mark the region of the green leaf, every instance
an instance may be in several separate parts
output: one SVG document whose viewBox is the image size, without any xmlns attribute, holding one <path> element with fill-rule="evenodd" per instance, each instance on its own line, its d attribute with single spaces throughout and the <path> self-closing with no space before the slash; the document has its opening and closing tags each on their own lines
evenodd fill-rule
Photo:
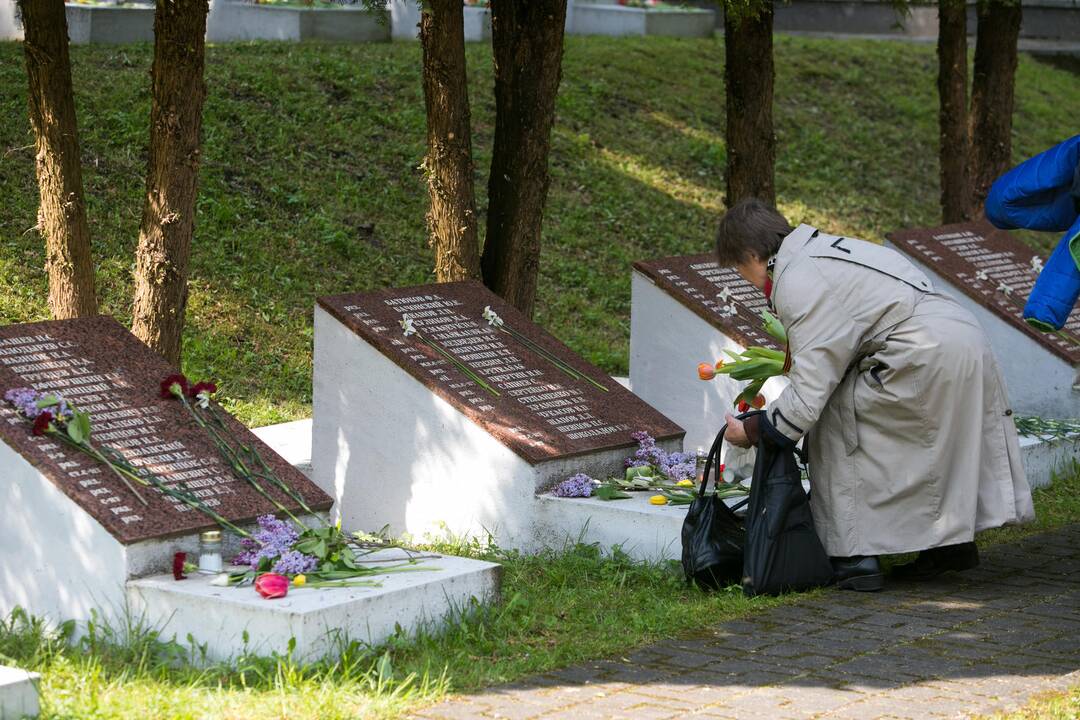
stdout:
<svg viewBox="0 0 1080 720">
<path fill-rule="evenodd" d="M 625 480 L 629 482 L 640 477 L 653 477 L 655 473 L 652 467 L 647 465 L 643 466 L 630 467 L 626 469 Z"/>
<path fill-rule="evenodd" d="M 82 425 L 74 420 L 66 424 L 66 431 L 71 440 L 78 445 L 82 445 L 88 437 L 84 434 Z"/>
<path fill-rule="evenodd" d="M 56 394 L 52 394 L 43 397 L 37 401 L 36 406 L 40 409 L 51 407 L 60 404 L 60 399 Z"/>
<path fill-rule="evenodd" d="M 89 439 L 91 434 L 91 424 L 89 414 L 79 411 L 74 411 L 72 420 L 69 424 L 74 424 L 78 426 L 85 439 Z"/>
<path fill-rule="evenodd" d="M 610 485 L 601 485 L 595 490 L 594 495 L 599 499 L 607 501 L 621 499 L 626 499 L 631 497 L 630 495 Z"/>
</svg>

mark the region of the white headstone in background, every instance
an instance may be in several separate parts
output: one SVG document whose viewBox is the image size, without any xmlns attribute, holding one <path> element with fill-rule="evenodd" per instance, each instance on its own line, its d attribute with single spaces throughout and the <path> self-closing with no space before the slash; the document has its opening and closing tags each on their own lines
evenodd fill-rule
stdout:
<svg viewBox="0 0 1080 720">
<path fill-rule="evenodd" d="M 0 666 L 0 720 L 21 720 L 25 718 L 37 718 L 40 711 L 38 688 L 40 677 L 37 673 L 31 673 L 17 668 Z"/>
<path fill-rule="evenodd" d="M 711 254 L 671 257 L 635 263 L 632 278 L 630 361 L 631 391 L 686 429 L 685 448 L 708 450 L 724 422 L 725 413 L 734 411 L 734 400 L 747 384 L 722 375 L 711 381 L 702 381 L 697 374 L 698 363 L 730 359 L 724 351 L 740 352 L 753 345 L 783 350 L 776 342 L 762 331 L 760 313 L 768 306 L 762 292 L 745 281 L 732 269 L 718 267 Z M 786 387 L 786 378 L 772 378 L 762 390 L 767 400 L 772 400 Z"/>
<path fill-rule="evenodd" d="M 995 228 L 986 221 L 949 225 L 937 228 L 897 231 L 888 236 L 889 244 L 901 252 L 932 279 L 937 290 L 949 294 L 973 313 L 986 332 L 1005 377 L 1011 406 L 1017 413 L 1042 417 L 1080 418 L 1080 393 L 1077 388 L 1077 373 L 1080 368 L 1080 309 L 1074 309 L 1062 331 L 1056 334 L 1038 331 L 1023 321 L 1022 312 L 1044 259 L 1006 231 Z"/>
<path fill-rule="evenodd" d="M 531 551 L 545 544 L 546 531 L 537 525 L 536 493 L 580 471 L 599 479 L 624 472 L 624 461 L 638 446 L 631 433 L 647 431 L 668 451 L 681 448 L 682 429 L 582 359 L 478 283 L 450 283 L 321 298 L 315 310 L 313 480 L 336 499 L 335 513 L 349 530 L 377 530 L 388 524 L 391 534 L 486 537 L 490 533 L 501 546 Z M 531 342 L 604 387 L 570 377 L 530 346 Z M 490 327 L 481 314 L 490 305 L 525 341 Z M 440 352 L 447 353 L 489 383 L 497 396 L 472 380 Z M 408 314 L 421 334 L 405 337 L 399 324 Z M 435 340 L 441 351 L 421 339 Z"/>
<path fill-rule="evenodd" d="M 14 0 L 0 0 L 0 40 L 21 40 L 23 37 L 23 31 L 21 26 L 16 19 L 16 5 Z"/>
</svg>

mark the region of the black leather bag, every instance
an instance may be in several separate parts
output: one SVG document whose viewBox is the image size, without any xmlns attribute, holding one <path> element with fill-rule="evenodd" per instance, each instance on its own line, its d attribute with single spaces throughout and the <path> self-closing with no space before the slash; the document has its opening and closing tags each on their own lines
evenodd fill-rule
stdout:
<svg viewBox="0 0 1080 720">
<path fill-rule="evenodd" d="M 785 438 L 779 437 L 779 442 L 766 442 L 767 433 L 776 433 L 762 417 L 762 429 L 751 486 L 748 511 L 745 519 L 746 535 L 743 575 L 743 591 L 749 596 L 804 590 L 829 584 L 833 578 L 833 569 L 814 526 L 808 496 L 802 486 L 802 471 L 796 455 L 803 457 L 800 451 Z"/>
<path fill-rule="evenodd" d="M 746 533 L 743 521 L 734 511 L 746 504 L 745 500 L 731 508 L 722 500 L 714 495 L 706 495 L 706 489 L 712 473 L 715 487 L 719 487 L 720 478 L 720 452 L 726 428 L 726 424 L 717 435 L 708 455 L 702 480 L 697 497 L 690 503 L 681 531 L 683 568 L 687 579 L 706 591 L 722 588 L 739 582 L 743 572 Z"/>
</svg>

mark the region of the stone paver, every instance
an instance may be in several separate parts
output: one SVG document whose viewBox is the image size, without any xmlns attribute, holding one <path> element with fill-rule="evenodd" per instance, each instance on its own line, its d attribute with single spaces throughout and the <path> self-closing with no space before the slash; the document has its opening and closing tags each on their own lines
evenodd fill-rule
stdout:
<svg viewBox="0 0 1080 720">
<path fill-rule="evenodd" d="M 838 720 L 957 718 L 1018 708 L 1036 695 L 1080 685 L 1080 524 L 988 551 L 979 569 L 922 584 L 891 583 L 883 593 L 867 594 L 835 591 L 702 631 L 697 637 L 667 640 L 616 658 L 562 669 L 517 684 L 451 699 L 418 712 L 414 717 L 428 720 L 518 718 L 522 720 L 568 718 L 605 720 L 667 718 Z"/>
</svg>

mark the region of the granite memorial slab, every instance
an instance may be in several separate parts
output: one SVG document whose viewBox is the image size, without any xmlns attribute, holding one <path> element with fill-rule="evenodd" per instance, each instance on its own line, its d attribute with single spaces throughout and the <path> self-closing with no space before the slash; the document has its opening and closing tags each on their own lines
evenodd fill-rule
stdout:
<svg viewBox="0 0 1080 720">
<path fill-rule="evenodd" d="M 1038 331 L 1022 319 L 1023 308 L 1045 259 L 1033 251 L 1008 232 L 981 221 L 928 228 L 897 231 L 888 235 L 889 244 L 903 253 L 934 281 L 938 290 L 949 294 L 974 314 L 988 335 L 1004 374 L 1013 409 L 1020 414 L 1062 418 L 1080 417 L 1080 391 L 1077 387 L 1077 373 L 1080 368 L 1080 309 L 1074 309 L 1062 331 L 1056 334 Z"/>
<path fill-rule="evenodd" d="M 784 350 L 762 330 L 761 312 L 768 307 L 762 292 L 742 279 L 733 268 L 720 268 L 711 253 L 670 257 L 634 263 L 631 284 L 630 386 L 634 393 L 686 429 L 686 449 L 708 449 L 745 384 L 723 375 L 707 382 L 698 379 L 697 364 L 726 359 L 725 350 L 738 353 L 753 345 Z M 762 389 L 767 400 L 773 400 L 786 385 L 785 378 L 772 378 Z"/>
<path fill-rule="evenodd" d="M 150 487 L 138 487 L 137 495 L 103 464 L 50 436 L 33 436 L 30 424 L 6 403 L 0 403 L 0 464 L 5 479 L 0 485 L 0 502 L 8 516 L 0 528 L 0 616 L 19 605 L 38 615 L 60 620 L 86 620 L 93 612 L 123 607 L 125 581 L 169 568 L 174 551 L 196 552 L 198 532 L 218 527 L 210 517 Z M 175 370 L 110 317 L 103 317 L 14 325 L 0 328 L 0 394 L 20 386 L 58 394 L 92 416 L 92 443 L 117 450 L 130 464 L 154 473 L 170 487 L 184 487 L 225 518 L 240 526 L 276 508 L 224 464 L 210 438 L 197 427 L 177 400 L 160 398 L 160 381 Z M 231 417 L 224 418 L 233 435 L 257 448 L 272 469 L 317 511 L 328 511 L 332 499 Z M 278 501 L 294 510 L 301 509 L 288 497 L 271 488 Z"/>
<path fill-rule="evenodd" d="M 335 511 L 349 530 L 376 530 L 388 525 L 392 534 L 492 536 L 502 546 L 530 550 L 543 546 L 543 529 L 536 524 L 536 493 L 579 471 L 601 478 L 620 471 L 636 444 L 631 433 L 645 430 L 669 451 L 681 447 L 683 429 L 578 356 L 480 284 L 460 282 L 319 298 L 315 313 L 313 480 L 336 499 Z M 494 326 L 484 317 L 486 307 L 494 311 L 504 325 Z M 406 335 L 401 324 L 407 320 L 415 334 Z"/>
</svg>

